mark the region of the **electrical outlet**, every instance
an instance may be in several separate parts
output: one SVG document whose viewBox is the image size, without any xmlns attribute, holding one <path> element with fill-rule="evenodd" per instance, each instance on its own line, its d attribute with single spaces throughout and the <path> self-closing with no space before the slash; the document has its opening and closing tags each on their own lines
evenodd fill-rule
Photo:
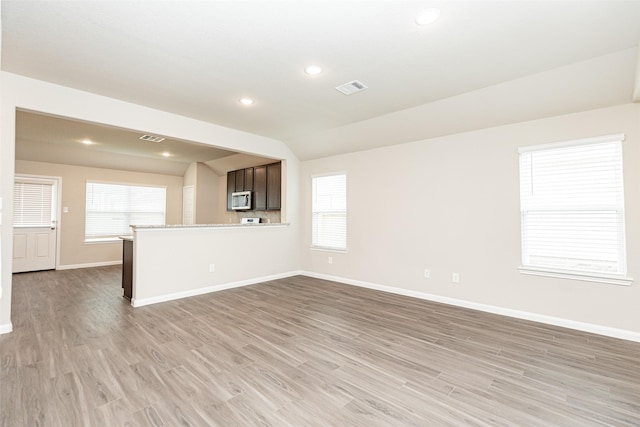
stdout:
<svg viewBox="0 0 640 427">
<path fill-rule="evenodd" d="M 452 276 L 452 282 L 455 283 L 460 283 L 460 277 L 458 273 L 453 273 Z"/>
<path fill-rule="evenodd" d="M 332 264 L 333 263 L 333 259 L 330 255 L 328 258 L 328 264 Z"/>
<path fill-rule="evenodd" d="M 209 264 L 209 272 L 211 273 L 215 272 L 215 264 Z"/>
<path fill-rule="evenodd" d="M 424 278 L 430 278 L 430 271 L 429 269 L 425 269 L 424 272 Z"/>
</svg>

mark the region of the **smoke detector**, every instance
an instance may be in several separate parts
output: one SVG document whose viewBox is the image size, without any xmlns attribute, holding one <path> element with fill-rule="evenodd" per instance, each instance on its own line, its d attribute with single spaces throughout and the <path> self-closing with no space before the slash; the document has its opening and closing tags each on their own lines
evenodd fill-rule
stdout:
<svg viewBox="0 0 640 427">
<path fill-rule="evenodd" d="M 158 143 L 164 140 L 165 140 L 165 138 L 157 136 L 148 135 L 144 135 L 139 138 L 139 139 L 144 141 Z"/>
<path fill-rule="evenodd" d="M 336 87 L 337 90 L 346 95 L 351 95 L 355 93 L 369 88 L 361 82 L 357 80 L 353 80 L 353 81 L 346 83 Z"/>
</svg>

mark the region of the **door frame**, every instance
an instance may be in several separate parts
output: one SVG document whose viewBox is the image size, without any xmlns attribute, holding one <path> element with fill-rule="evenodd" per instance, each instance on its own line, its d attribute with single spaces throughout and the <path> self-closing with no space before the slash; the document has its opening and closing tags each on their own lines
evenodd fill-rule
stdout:
<svg viewBox="0 0 640 427">
<path fill-rule="evenodd" d="M 54 181 L 56 189 L 54 194 L 55 200 L 56 229 L 55 270 L 59 270 L 60 264 L 61 231 L 62 225 L 61 217 L 62 213 L 61 201 L 62 187 L 62 177 L 58 176 L 52 176 L 23 173 L 14 172 L 14 184 L 17 177 L 22 177 L 26 179 L 38 179 Z M 12 226 L 12 237 L 14 228 Z"/>
</svg>

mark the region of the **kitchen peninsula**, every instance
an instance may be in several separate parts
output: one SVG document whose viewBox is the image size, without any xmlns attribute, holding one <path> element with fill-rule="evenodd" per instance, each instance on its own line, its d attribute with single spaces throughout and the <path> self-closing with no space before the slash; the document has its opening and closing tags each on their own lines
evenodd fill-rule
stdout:
<svg viewBox="0 0 640 427">
<path fill-rule="evenodd" d="M 167 225 L 133 226 L 133 237 L 123 240 L 123 286 L 126 292 L 128 284 L 124 283 L 125 277 L 130 277 L 131 303 L 135 307 L 162 302 L 275 279 L 290 276 L 292 263 L 298 255 L 286 253 L 287 243 L 296 239 L 293 227 L 288 223 L 261 223 L 243 224 L 228 224 Z M 130 257 L 126 257 L 128 244 L 132 250 Z M 125 271 L 131 271 L 130 276 L 125 276 Z"/>
</svg>

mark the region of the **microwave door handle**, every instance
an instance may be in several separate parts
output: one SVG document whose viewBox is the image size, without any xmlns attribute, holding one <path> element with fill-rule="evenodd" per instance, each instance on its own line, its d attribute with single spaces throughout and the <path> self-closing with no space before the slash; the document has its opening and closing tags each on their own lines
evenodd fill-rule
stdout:
<svg viewBox="0 0 640 427">
<path fill-rule="evenodd" d="M 249 196 L 247 195 L 245 195 L 245 206 L 247 206 L 249 202 Z"/>
</svg>

